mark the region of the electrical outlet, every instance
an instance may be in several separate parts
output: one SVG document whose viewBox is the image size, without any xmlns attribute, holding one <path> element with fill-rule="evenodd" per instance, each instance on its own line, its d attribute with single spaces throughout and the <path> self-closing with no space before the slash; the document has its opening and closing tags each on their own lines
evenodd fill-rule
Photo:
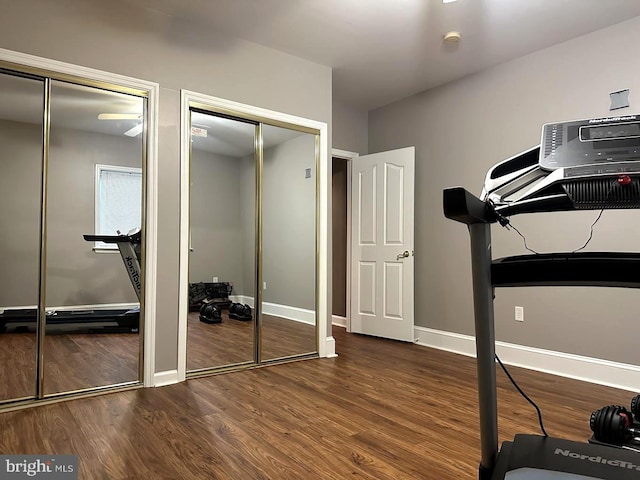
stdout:
<svg viewBox="0 0 640 480">
<path fill-rule="evenodd" d="M 515 306 L 515 320 L 517 321 L 524 322 L 524 307 L 520 306 Z"/>
<path fill-rule="evenodd" d="M 263 290 L 266 290 L 267 288 L 267 282 L 263 282 Z"/>
<path fill-rule="evenodd" d="M 218 277 L 213 277 L 213 283 L 218 283 Z"/>
</svg>

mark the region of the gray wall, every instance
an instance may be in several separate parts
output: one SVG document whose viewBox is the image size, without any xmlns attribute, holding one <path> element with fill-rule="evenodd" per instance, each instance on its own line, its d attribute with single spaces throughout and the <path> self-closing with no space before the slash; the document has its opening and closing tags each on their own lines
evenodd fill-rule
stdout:
<svg viewBox="0 0 640 480">
<path fill-rule="evenodd" d="M 640 44 L 640 17 L 547 49 L 373 111 L 369 115 L 369 152 L 375 152 L 412 145 L 416 145 L 416 276 L 416 325 L 466 334 L 473 334 L 469 242 L 466 228 L 442 217 L 442 188 L 460 185 L 479 195 L 487 169 L 498 162 L 539 143 L 541 127 L 544 122 L 608 115 L 608 92 L 631 88 L 631 109 L 617 110 L 616 115 L 639 112 L 640 64 L 628 46 Z M 635 332 L 637 325 L 637 306 L 640 301 L 640 292 L 634 290 L 585 288 L 498 289 L 496 301 L 496 333 L 499 340 L 634 364 L 638 363 L 635 336 L 620 332 Z M 529 246 L 539 251 L 568 251 L 581 246 L 588 237 L 590 227 L 598 211 L 527 215 L 513 218 L 513 224 L 526 235 Z M 594 230 L 594 237 L 587 250 L 637 250 L 640 246 L 640 229 L 634 228 L 635 211 L 606 211 Z M 493 227 L 493 252 L 495 257 L 525 253 L 521 239 L 513 232 Z M 524 305 L 525 323 L 514 322 L 513 305 Z"/>
<path fill-rule="evenodd" d="M 310 134 L 303 134 L 264 151 L 263 186 L 263 281 L 267 283 L 267 288 L 263 294 L 263 301 L 277 304 L 315 310 L 315 269 L 316 235 L 315 224 L 316 202 L 315 136 Z M 311 178 L 305 178 L 305 168 L 311 168 Z M 264 137 L 268 137 L 270 127 L 265 127 Z"/>
<path fill-rule="evenodd" d="M 241 204 L 243 199 L 240 194 L 241 178 L 241 159 L 193 149 L 191 159 L 190 219 L 191 227 L 191 246 L 189 270 L 189 283 L 202 282 L 212 282 L 214 275 L 221 282 L 232 282 L 234 286 L 234 293 L 241 293 L 243 289 L 243 266 L 244 256 L 242 247 L 243 235 L 241 224 Z"/>
<path fill-rule="evenodd" d="M 334 97 L 332 103 L 333 148 L 364 154 L 368 153 L 368 114 L 366 110 L 351 105 L 341 100 Z"/>
<path fill-rule="evenodd" d="M 158 253 L 156 353 L 156 371 L 177 369 L 179 221 L 179 154 L 180 88 L 186 89 L 325 122 L 331 127 L 331 69 L 261 46 L 211 31 L 205 25 L 191 24 L 170 18 L 156 11 L 139 9 L 133 2 L 64 0 L 53 2 L 46 0 L 0 0 L 0 45 L 4 48 L 130 76 L 160 83 L 159 138 Z"/>
<path fill-rule="evenodd" d="M 255 155 L 252 154 L 241 159 L 241 175 L 240 188 L 241 200 L 240 204 L 241 209 L 242 247 L 244 253 L 242 261 L 242 267 L 243 287 L 242 292 L 235 288 L 233 293 L 254 297 L 255 293 L 256 276 L 255 233 L 255 221 L 256 181 L 255 172 L 256 168 Z"/>
<path fill-rule="evenodd" d="M 277 304 L 315 310 L 315 196 L 316 176 L 314 166 L 315 136 L 307 134 L 301 135 L 263 151 L 263 281 L 267 283 L 267 288 L 263 293 L 263 301 Z M 240 180 L 241 201 L 240 214 L 242 226 L 243 276 L 244 281 L 242 290 L 234 289 L 234 293 L 254 297 L 255 287 L 255 158 L 251 155 L 242 159 Z M 275 127 L 264 126 L 265 141 Z M 304 178 L 304 168 L 312 168 L 312 178 Z"/>
<path fill-rule="evenodd" d="M 37 305 L 39 289 L 39 269 L 41 186 L 41 157 L 42 127 L 37 125 L 1 120 L 0 125 L 0 223 L 2 227 L 0 240 L 0 307 Z"/>
<path fill-rule="evenodd" d="M 47 306 L 59 306 L 116 303 L 136 303 L 137 299 L 119 255 L 115 252 L 96 253 L 92 250 L 93 244 L 85 241 L 81 235 L 94 232 L 94 198 L 95 164 L 141 167 L 141 143 L 139 139 L 58 128 L 52 125 L 51 133 L 48 181 L 47 254 Z M 0 121 L 0 172 L 3 206 L 0 210 L 0 223 L 4 226 L 0 249 L 2 269 L 0 276 L 0 306 L 36 305 L 39 263 L 40 178 L 41 174 L 41 126 L 5 121 Z"/>
</svg>

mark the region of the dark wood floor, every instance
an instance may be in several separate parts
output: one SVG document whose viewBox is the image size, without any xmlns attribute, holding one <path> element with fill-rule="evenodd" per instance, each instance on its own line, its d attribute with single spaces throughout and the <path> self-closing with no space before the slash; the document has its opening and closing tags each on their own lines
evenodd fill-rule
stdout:
<svg viewBox="0 0 640 480">
<path fill-rule="evenodd" d="M 45 336 L 45 393 L 50 394 L 134 381 L 138 380 L 139 335 L 134 333 L 58 333 Z M 197 313 L 190 313 L 188 324 L 187 369 L 191 370 L 253 361 L 253 321 L 245 322 L 228 319 L 227 312 L 223 312 L 223 322 L 219 324 L 207 324 L 199 321 Z M 12 367 L 0 369 L 0 401 L 16 398 L 31 397 L 35 395 L 36 364 L 36 333 L 21 333 L 7 332 L 0 335 L 0 365 Z M 315 327 L 307 324 L 265 315 L 263 321 L 263 360 L 316 351 Z"/>
<path fill-rule="evenodd" d="M 197 379 L 166 387 L 135 390 L 29 409 L 0 415 L 4 427 L 0 440 L 1 454 L 79 454 L 81 479 L 380 479 L 474 479 L 479 458 L 479 443 L 474 359 L 399 342 L 346 334 L 343 329 L 334 328 L 339 358 L 315 359 Z M 511 367 L 512 374 L 541 408 L 550 435 L 583 441 L 589 437 L 588 418 L 593 410 L 610 403 L 628 404 L 632 393 Z M 510 439 L 515 433 L 538 432 L 536 414 L 499 372 L 500 440 Z"/>
<path fill-rule="evenodd" d="M 253 361 L 254 353 L 254 321 L 240 321 L 228 318 L 228 311 L 222 311 L 222 322 L 218 324 L 208 324 L 200 321 L 198 312 L 189 313 L 188 320 L 187 355 L 187 371 Z M 266 360 L 313 352 L 317 351 L 316 342 L 316 330 L 314 326 L 308 324 L 268 315 L 263 315 L 262 325 L 262 358 Z"/>
<path fill-rule="evenodd" d="M 44 353 L 45 393 L 50 394 L 133 381 L 137 381 L 138 375 L 139 335 L 132 333 L 77 333 L 69 334 L 59 333 L 45 336 Z M 36 333 L 1 333 L 0 338 L 0 376 L 0 401 L 15 398 L 35 396 L 36 366 Z"/>
</svg>

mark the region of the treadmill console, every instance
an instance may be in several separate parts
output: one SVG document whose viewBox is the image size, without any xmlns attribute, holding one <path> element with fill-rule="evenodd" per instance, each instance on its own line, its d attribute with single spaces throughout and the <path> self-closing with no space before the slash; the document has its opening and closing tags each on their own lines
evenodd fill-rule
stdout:
<svg viewBox="0 0 640 480">
<path fill-rule="evenodd" d="M 610 164 L 640 160 L 640 115 L 626 115 L 544 124 L 542 132 L 540 159 L 539 164 L 542 169 L 550 171 L 560 168 L 593 165 L 605 168 L 602 172 L 594 169 L 592 174 L 605 173 L 625 173 Z"/>
<path fill-rule="evenodd" d="M 583 209 L 622 208 L 640 208 L 640 114 L 551 123 L 543 125 L 541 144 L 495 165 L 487 172 L 480 199 L 498 214 L 507 217 L 515 214 Z"/>
</svg>

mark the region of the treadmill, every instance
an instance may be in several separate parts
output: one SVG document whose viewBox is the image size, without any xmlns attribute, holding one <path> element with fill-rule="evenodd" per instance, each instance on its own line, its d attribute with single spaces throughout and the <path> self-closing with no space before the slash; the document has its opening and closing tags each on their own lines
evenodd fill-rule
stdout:
<svg viewBox="0 0 640 480">
<path fill-rule="evenodd" d="M 104 332 L 130 332 L 135 333 L 139 332 L 140 314 L 140 307 L 130 309 L 52 310 L 46 310 L 46 326 L 60 326 L 60 328 L 53 327 L 54 331 L 62 331 L 66 333 L 71 329 L 62 327 L 74 327 L 74 330 L 87 331 L 91 333 Z M 111 244 L 116 244 L 139 302 L 141 300 L 142 286 L 140 263 L 141 253 L 141 231 L 137 229 L 127 234 L 109 235 L 82 235 L 87 242 L 94 242 L 98 241 Z M 35 324 L 38 314 L 37 309 L 8 309 L 0 314 L 0 332 L 6 331 L 9 326 L 16 327 L 16 331 L 27 330 L 30 326 Z"/>
<path fill-rule="evenodd" d="M 498 450 L 496 375 L 495 370 L 494 293 L 495 287 L 559 286 L 640 287 L 640 253 L 588 252 L 536 254 L 493 259 L 491 252 L 491 224 L 508 225 L 510 216 L 539 212 L 640 208 L 640 120 L 634 115 L 552 123 L 543 125 L 541 145 L 496 164 L 487 173 L 480 199 L 460 186 L 443 190 L 444 217 L 468 225 L 471 247 L 481 446 L 480 480 L 540 480 L 619 479 L 640 478 L 640 453 L 608 445 L 578 442 L 536 435 L 517 435 Z"/>
</svg>

